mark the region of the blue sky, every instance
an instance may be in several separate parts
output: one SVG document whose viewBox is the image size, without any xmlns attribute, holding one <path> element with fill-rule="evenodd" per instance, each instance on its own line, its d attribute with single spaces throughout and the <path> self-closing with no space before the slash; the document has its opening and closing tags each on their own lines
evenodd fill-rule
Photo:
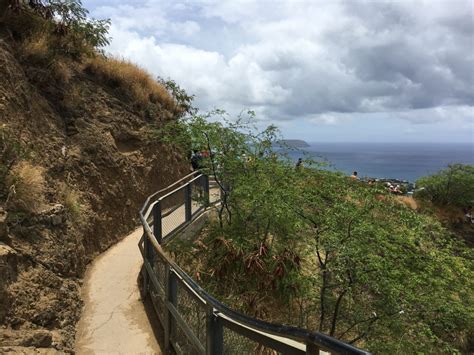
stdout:
<svg viewBox="0 0 474 355">
<path fill-rule="evenodd" d="M 260 126 L 276 123 L 286 138 L 301 138 L 309 141 L 414 142 L 474 142 L 474 2 L 469 0 L 367 1 L 283 1 L 242 0 L 226 1 L 165 1 L 151 0 L 131 1 L 101 0 L 97 1 L 85 0 L 84 4 L 95 18 L 110 18 L 112 43 L 106 50 L 113 55 L 131 60 L 157 76 L 173 79 L 189 92 L 196 95 L 196 105 L 203 111 L 221 107 L 232 115 L 250 109 L 256 111 Z"/>
</svg>

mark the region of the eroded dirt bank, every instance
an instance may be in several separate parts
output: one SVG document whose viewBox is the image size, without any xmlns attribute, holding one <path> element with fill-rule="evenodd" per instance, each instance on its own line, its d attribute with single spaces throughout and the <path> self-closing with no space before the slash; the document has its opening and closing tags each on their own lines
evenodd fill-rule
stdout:
<svg viewBox="0 0 474 355">
<path fill-rule="evenodd" d="M 73 351 L 75 327 L 81 311 L 80 285 L 86 266 L 93 258 L 129 233 L 136 225 L 138 209 L 147 195 L 186 174 L 189 168 L 178 153 L 154 140 L 148 133 L 150 127 L 172 119 L 176 115 L 159 102 L 151 103 L 147 109 L 136 109 L 129 101 L 77 63 L 72 63 L 68 70 L 67 81 L 45 76 L 42 68 L 20 60 L 14 43 L 0 39 L 0 126 L 12 134 L 12 139 L 27 151 L 30 163 L 44 170 L 45 184 L 44 202 L 38 210 L 26 212 L 8 209 L 7 205 L 0 205 L 0 353 L 7 351 L 29 352 L 35 349 L 54 349 L 68 352 Z"/>
</svg>

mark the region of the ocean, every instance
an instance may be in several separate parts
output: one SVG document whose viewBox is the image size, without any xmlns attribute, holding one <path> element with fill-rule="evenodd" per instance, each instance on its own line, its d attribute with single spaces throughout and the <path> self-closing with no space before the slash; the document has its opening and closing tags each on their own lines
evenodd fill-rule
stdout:
<svg viewBox="0 0 474 355">
<path fill-rule="evenodd" d="M 310 157 L 318 161 L 328 162 L 330 165 L 328 169 L 340 171 L 349 175 L 354 171 L 358 172 L 359 177 L 390 178 L 415 182 L 418 178 L 435 173 L 453 163 L 458 163 L 474 165 L 474 143 L 390 143 L 307 143 L 311 146 L 303 148 L 298 151 L 290 151 L 289 156 L 295 161 L 300 157 Z"/>
</svg>

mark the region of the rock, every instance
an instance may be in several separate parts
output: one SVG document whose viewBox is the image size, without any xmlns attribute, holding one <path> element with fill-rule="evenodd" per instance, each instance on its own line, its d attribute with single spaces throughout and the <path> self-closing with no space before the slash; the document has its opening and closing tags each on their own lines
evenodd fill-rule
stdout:
<svg viewBox="0 0 474 355">
<path fill-rule="evenodd" d="M 58 351 L 51 349 L 40 348 L 40 349 L 32 347 L 12 346 L 0 346 L 0 354 L 6 354 L 27 355 L 59 355 Z"/>
<path fill-rule="evenodd" d="M 53 215 L 51 218 L 51 223 L 53 226 L 57 226 L 61 224 L 62 224 L 63 220 L 61 216 L 59 215 Z"/>
<path fill-rule="evenodd" d="M 33 323 L 38 324 L 44 326 L 50 325 L 56 318 L 56 317 L 55 313 L 51 310 L 50 309 L 46 309 L 41 311 L 35 315 L 34 314 L 33 319 L 32 318 Z"/>
<path fill-rule="evenodd" d="M 11 304 L 11 298 L 7 291 L 10 284 L 16 279 L 17 275 L 18 254 L 15 250 L 4 243 L 0 242 L 0 301 L 0 324 L 8 312 L 9 305 Z"/>
<path fill-rule="evenodd" d="M 9 346 L 12 347 L 27 347 L 46 348 L 51 347 L 53 338 L 52 332 L 45 330 L 20 330 L 4 329 L 0 329 L 0 344 L 5 347 Z"/>
<path fill-rule="evenodd" d="M 6 221 L 8 213 L 1 207 L 0 208 L 0 241 L 8 242 L 9 241 L 8 232 L 8 227 Z"/>
<path fill-rule="evenodd" d="M 55 204 L 49 206 L 45 209 L 40 212 L 38 216 L 38 222 L 42 221 L 45 223 L 49 223 L 53 226 L 58 226 L 64 223 L 65 219 L 65 207 L 61 204 Z"/>
<path fill-rule="evenodd" d="M 52 344 L 52 335 L 49 331 L 43 330 L 38 330 L 34 331 L 30 331 L 30 332 L 29 336 L 25 337 L 21 344 L 21 345 L 26 346 L 32 346 L 42 348 L 46 348 L 51 346 Z"/>
</svg>

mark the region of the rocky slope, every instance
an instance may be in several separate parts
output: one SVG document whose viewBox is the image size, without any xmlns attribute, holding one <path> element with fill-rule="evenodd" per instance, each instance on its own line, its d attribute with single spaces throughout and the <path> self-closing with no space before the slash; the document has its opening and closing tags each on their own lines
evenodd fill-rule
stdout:
<svg viewBox="0 0 474 355">
<path fill-rule="evenodd" d="M 11 134 L 13 139 L 28 152 L 28 160 L 44 172 L 45 184 L 44 202 L 34 211 L 10 210 L 4 201 L 0 201 L 0 353 L 9 351 L 28 352 L 35 348 L 73 351 L 75 325 L 81 310 L 80 288 L 82 276 L 88 262 L 123 236 L 136 225 L 138 210 L 146 195 L 187 173 L 189 169 L 179 153 L 151 138 L 148 128 L 174 118 L 176 112 L 157 101 L 145 109 L 136 109 L 128 99 L 94 75 L 81 63 L 67 63 L 61 75 L 51 77 L 43 67 L 22 59 L 14 42 L 4 35 L 0 43 L 0 126 Z"/>
</svg>

